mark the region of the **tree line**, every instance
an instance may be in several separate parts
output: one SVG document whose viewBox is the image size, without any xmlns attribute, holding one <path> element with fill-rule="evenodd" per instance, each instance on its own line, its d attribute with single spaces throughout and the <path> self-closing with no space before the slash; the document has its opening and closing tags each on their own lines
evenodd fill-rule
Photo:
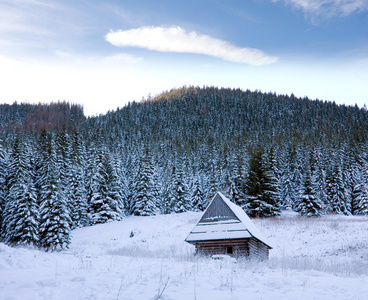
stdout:
<svg viewBox="0 0 368 300">
<path fill-rule="evenodd" d="M 5 131 L 0 149 L 0 239 L 10 245 L 32 245 L 53 251 L 67 247 L 70 242 L 70 230 L 77 228 L 121 219 L 128 215 L 151 215 L 204 210 L 215 193 L 220 190 L 253 217 L 269 217 L 279 215 L 283 209 L 293 210 L 304 216 L 319 216 L 327 213 L 368 215 L 368 177 L 367 134 L 368 114 L 364 108 L 341 106 L 328 102 L 275 94 L 208 87 L 183 87 L 140 102 L 135 102 L 102 116 L 70 122 L 62 128 L 43 130 Z"/>
</svg>

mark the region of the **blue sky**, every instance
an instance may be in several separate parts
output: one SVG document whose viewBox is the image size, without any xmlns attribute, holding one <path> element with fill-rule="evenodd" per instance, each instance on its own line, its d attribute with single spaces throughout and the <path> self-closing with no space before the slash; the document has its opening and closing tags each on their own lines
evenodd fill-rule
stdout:
<svg viewBox="0 0 368 300">
<path fill-rule="evenodd" d="M 293 93 L 297 96 L 322 99 L 361 107 L 368 102 L 368 0 L 251 0 L 247 1 L 217 0 L 178 1 L 174 0 L 136 1 L 96 1 L 0 0 L 0 102 L 47 102 L 61 100 L 84 104 L 86 114 L 95 115 L 124 106 L 128 102 L 184 85 L 229 87 L 287 94 Z"/>
</svg>

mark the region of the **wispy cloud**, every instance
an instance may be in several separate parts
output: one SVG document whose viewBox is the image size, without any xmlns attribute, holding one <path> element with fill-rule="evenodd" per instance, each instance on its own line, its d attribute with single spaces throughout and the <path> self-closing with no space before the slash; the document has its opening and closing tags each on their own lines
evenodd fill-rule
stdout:
<svg viewBox="0 0 368 300">
<path fill-rule="evenodd" d="M 296 8 L 304 11 L 309 17 L 313 19 L 319 17 L 327 18 L 331 17 L 342 16 L 346 16 L 350 15 L 354 13 L 358 13 L 368 11 L 368 0 L 272 0 L 272 2 L 283 2 Z"/>
<path fill-rule="evenodd" d="M 28 33 L 39 33 L 44 34 L 51 31 L 42 27 L 42 21 L 45 17 L 45 15 L 52 13 L 56 11 L 60 14 L 60 8 L 55 4 L 51 4 L 44 1 L 24 0 L 4 0 L 0 2 L 0 32 L 4 32 L 15 33 L 19 32 Z"/>
<path fill-rule="evenodd" d="M 0 0 L 0 45 L 4 45 L 1 50 L 2 53 L 27 53 L 43 51 L 49 52 L 51 49 L 62 48 L 67 48 L 79 43 L 81 38 L 86 31 L 85 27 L 88 19 L 82 11 L 60 0 L 49 1 L 47 0 Z"/>
<path fill-rule="evenodd" d="M 226 41 L 220 40 L 207 35 L 203 35 L 193 31 L 189 33 L 180 27 L 143 27 L 135 29 L 127 30 L 112 31 L 105 36 L 105 39 L 113 45 L 120 47 L 133 47 L 144 48 L 150 50 L 163 52 L 184 53 L 201 54 L 220 58 L 228 61 L 248 64 L 258 66 L 274 63 L 278 61 L 277 57 L 267 55 L 261 50 L 250 48 L 239 48 Z"/>
</svg>

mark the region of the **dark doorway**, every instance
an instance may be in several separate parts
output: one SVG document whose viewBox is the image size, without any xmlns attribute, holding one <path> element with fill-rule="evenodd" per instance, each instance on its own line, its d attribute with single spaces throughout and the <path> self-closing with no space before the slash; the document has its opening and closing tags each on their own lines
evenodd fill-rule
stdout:
<svg viewBox="0 0 368 300">
<path fill-rule="evenodd" d="M 227 254 L 233 254 L 233 247 L 227 247 Z"/>
</svg>

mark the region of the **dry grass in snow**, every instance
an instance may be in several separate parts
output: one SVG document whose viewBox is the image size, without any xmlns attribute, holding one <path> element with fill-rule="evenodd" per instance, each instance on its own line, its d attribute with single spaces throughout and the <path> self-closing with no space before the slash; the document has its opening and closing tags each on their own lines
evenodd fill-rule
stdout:
<svg viewBox="0 0 368 300">
<path fill-rule="evenodd" d="M 121 221 L 74 230 L 70 250 L 57 253 L 47 253 L 33 249 L 13 248 L 0 244 L 0 299 L 118 299 L 122 300 L 135 299 L 174 299 L 259 299 L 365 299 L 368 294 L 368 217 L 327 216 L 320 218 L 300 218 L 288 213 L 278 218 L 254 220 L 255 224 L 269 240 L 274 248 L 270 253 L 270 260 L 266 262 L 239 260 L 235 263 L 228 260 L 220 261 L 194 255 L 194 247 L 183 241 L 195 225 L 201 214 L 190 212 L 181 214 L 164 215 L 149 217 L 128 217 Z"/>
</svg>

